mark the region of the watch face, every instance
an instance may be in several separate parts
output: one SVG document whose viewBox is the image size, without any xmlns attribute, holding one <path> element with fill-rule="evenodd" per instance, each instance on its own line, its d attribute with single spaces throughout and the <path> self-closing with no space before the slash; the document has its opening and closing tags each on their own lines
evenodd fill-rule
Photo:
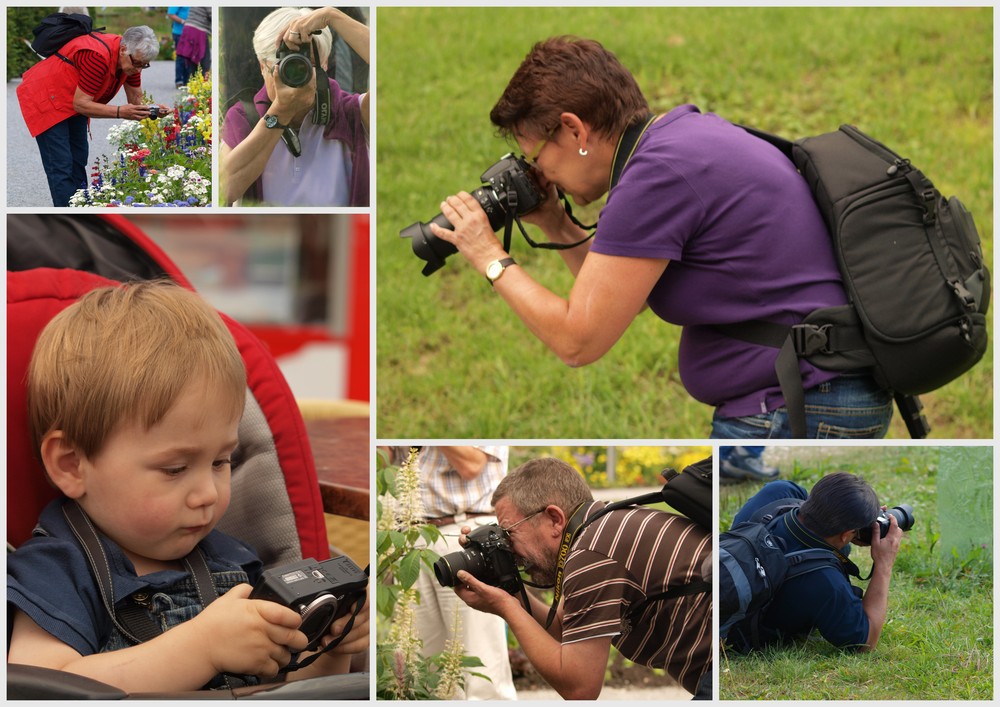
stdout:
<svg viewBox="0 0 1000 707">
<path fill-rule="evenodd" d="M 266 128 L 275 128 L 278 124 L 278 120 L 276 116 L 269 115 L 265 115 L 264 120 Z"/>
<path fill-rule="evenodd" d="M 502 272 L 504 268 L 502 264 L 498 261 L 493 261 L 487 265 L 486 275 L 488 279 L 493 280 L 497 278 Z"/>
</svg>

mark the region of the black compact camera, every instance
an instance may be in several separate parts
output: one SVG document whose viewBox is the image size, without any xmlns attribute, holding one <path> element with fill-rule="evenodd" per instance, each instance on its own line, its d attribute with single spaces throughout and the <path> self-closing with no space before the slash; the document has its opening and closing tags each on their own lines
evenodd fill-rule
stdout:
<svg viewBox="0 0 1000 707">
<path fill-rule="evenodd" d="M 152 119 L 158 119 L 160 116 L 160 110 L 158 105 L 152 105 L 148 106 L 149 112 L 148 118 Z"/>
<path fill-rule="evenodd" d="M 480 178 L 483 185 L 472 192 L 472 196 L 477 200 L 487 214 L 491 228 L 497 232 L 504 224 L 510 210 L 518 217 L 529 213 L 545 200 L 546 194 L 540 190 L 530 172 L 530 168 L 524 158 L 508 153 L 486 170 Z M 422 271 L 423 275 L 428 276 L 442 267 L 446 258 L 458 251 L 453 244 L 435 237 L 429 227 L 429 223 L 434 223 L 444 228 L 452 229 L 452 225 L 441 213 L 428 222 L 417 222 L 400 231 L 400 237 L 412 239 L 412 248 L 415 255 L 427 262 Z"/>
<path fill-rule="evenodd" d="M 499 587 L 514 595 L 524 590 L 510 541 L 506 533 L 498 524 L 493 523 L 478 527 L 467 535 L 467 543 L 463 550 L 443 555 L 433 566 L 435 575 L 439 583 L 445 587 L 454 587 L 460 583 L 456 575 L 460 570 L 464 570 L 483 583 Z"/>
<path fill-rule="evenodd" d="M 298 50 L 291 49 L 283 41 L 279 47 L 276 57 L 277 72 L 282 82 L 287 86 L 297 88 L 308 84 L 313 75 L 313 64 L 309 56 L 311 44 L 302 44 Z"/>
<path fill-rule="evenodd" d="M 356 602 L 363 602 L 369 578 L 349 557 L 343 556 L 320 562 L 310 558 L 265 571 L 249 598 L 268 600 L 287 606 L 300 614 L 303 619 L 299 628 L 308 638 L 310 644 L 303 650 L 310 651 L 316 649 L 332 623 L 338 618 L 348 613 Z"/>
<path fill-rule="evenodd" d="M 884 538 L 888 532 L 890 527 L 890 522 L 889 517 L 894 516 L 900 529 L 907 533 L 913 527 L 914 521 L 913 509 L 911 505 L 903 504 L 882 512 L 875 520 L 879 526 L 880 538 Z M 870 544 L 872 539 L 872 528 L 869 526 L 864 528 L 859 529 L 859 541 Z"/>
</svg>

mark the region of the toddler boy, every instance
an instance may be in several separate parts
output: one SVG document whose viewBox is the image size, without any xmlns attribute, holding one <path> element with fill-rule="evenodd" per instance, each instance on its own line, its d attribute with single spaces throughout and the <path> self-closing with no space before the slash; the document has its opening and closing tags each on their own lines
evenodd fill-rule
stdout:
<svg viewBox="0 0 1000 707">
<path fill-rule="evenodd" d="M 246 395 L 246 374 L 242 359 L 223 320 L 196 294 L 168 282 L 145 282 L 94 290 L 53 318 L 37 340 L 28 375 L 28 404 L 32 438 L 49 478 L 62 494 L 44 509 L 33 537 L 8 558 L 8 607 L 14 619 L 7 661 L 78 673 L 130 692 L 183 691 L 255 682 L 276 675 L 307 642 L 297 612 L 276 603 L 247 598 L 263 567 L 254 552 L 241 542 L 213 529 L 229 505 L 231 463 Z M 161 632 L 145 642 L 130 641 L 129 624 L 113 618 L 69 520 L 77 506 L 97 531 L 115 603 L 139 608 Z M 362 609 L 345 641 L 304 670 L 290 673 L 290 679 L 347 671 L 351 653 L 368 650 L 367 610 Z M 199 596 L 195 554 L 203 557 L 219 597 L 205 607 Z M 348 621 L 346 616 L 333 624 L 324 643 L 339 635 Z"/>
</svg>

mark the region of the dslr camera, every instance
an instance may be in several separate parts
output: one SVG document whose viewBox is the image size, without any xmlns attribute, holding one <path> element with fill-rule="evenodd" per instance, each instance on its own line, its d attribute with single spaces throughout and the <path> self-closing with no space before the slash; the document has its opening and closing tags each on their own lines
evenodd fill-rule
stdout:
<svg viewBox="0 0 1000 707">
<path fill-rule="evenodd" d="M 914 522 L 913 507 L 907 504 L 902 504 L 885 511 L 882 511 L 875 520 L 879 526 L 880 538 L 884 538 L 888 532 L 890 527 L 890 516 L 894 516 L 900 529 L 907 533 L 913 526 Z M 870 526 L 859 529 L 859 540 L 867 544 L 871 543 L 873 533 L 872 528 Z"/>
<path fill-rule="evenodd" d="M 503 226 L 510 210 L 518 217 L 529 213 L 545 200 L 546 194 L 540 190 L 530 172 L 530 168 L 524 158 L 508 153 L 486 170 L 480 178 L 483 185 L 471 193 L 487 214 L 491 228 L 496 232 Z M 415 255 L 426 262 L 421 274 L 428 276 L 442 267 L 446 258 L 458 251 L 455 246 L 434 236 L 429 227 L 430 222 L 448 229 L 454 228 L 440 212 L 429 222 L 417 222 L 400 231 L 400 237 L 412 239 L 412 249 Z"/>
<path fill-rule="evenodd" d="M 510 541 L 505 531 L 496 522 L 478 527 L 467 535 L 467 543 L 463 550 L 444 555 L 433 565 L 434 573 L 441 586 L 454 587 L 460 583 L 456 576 L 460 570 L 464 570 L 483 583 L 502 588 L 513 596 L 524 590 Z"/>
<path fill-rule="evenodd" d="M 279 46 L 276 57 L 277 72 L 282 82 L 287 86 L 297 88 L 308 84 L 313 74 L 313 64 L 309 57 L 311 44 L 302 44 L 298 50 L 291 49 L 283 41 Z"/>
<path fill-rule="evenodd" d="M 350 558 L 343 556 L 320 562 L 310 559 L 291 563 L 265 571 L 249 598 L 267 600 L 287 606 L 301 615 L 302 621 L 299 628 L 310 640 L 304 652 L 316 649 L 334 621 L 349 612 L 355 601 L 363 601 L 369 578 Z"/>
</svg>

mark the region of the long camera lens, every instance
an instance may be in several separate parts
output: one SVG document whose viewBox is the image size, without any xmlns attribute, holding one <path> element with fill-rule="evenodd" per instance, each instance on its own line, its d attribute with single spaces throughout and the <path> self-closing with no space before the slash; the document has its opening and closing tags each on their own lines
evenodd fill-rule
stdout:
<svg viewBox="0 0 1000 707">
<path fill-rule="evenodd" d="M 458 585 L 457 573 L 463 569 L 475 577 L 480 578 L 486 574 L 486 563 L 483 554 L 477 549 L 470 548 L 465 550 L 443 555 L 433 566 L 435 576 L 441 586 L 450 587 Z"/>
</svg>

